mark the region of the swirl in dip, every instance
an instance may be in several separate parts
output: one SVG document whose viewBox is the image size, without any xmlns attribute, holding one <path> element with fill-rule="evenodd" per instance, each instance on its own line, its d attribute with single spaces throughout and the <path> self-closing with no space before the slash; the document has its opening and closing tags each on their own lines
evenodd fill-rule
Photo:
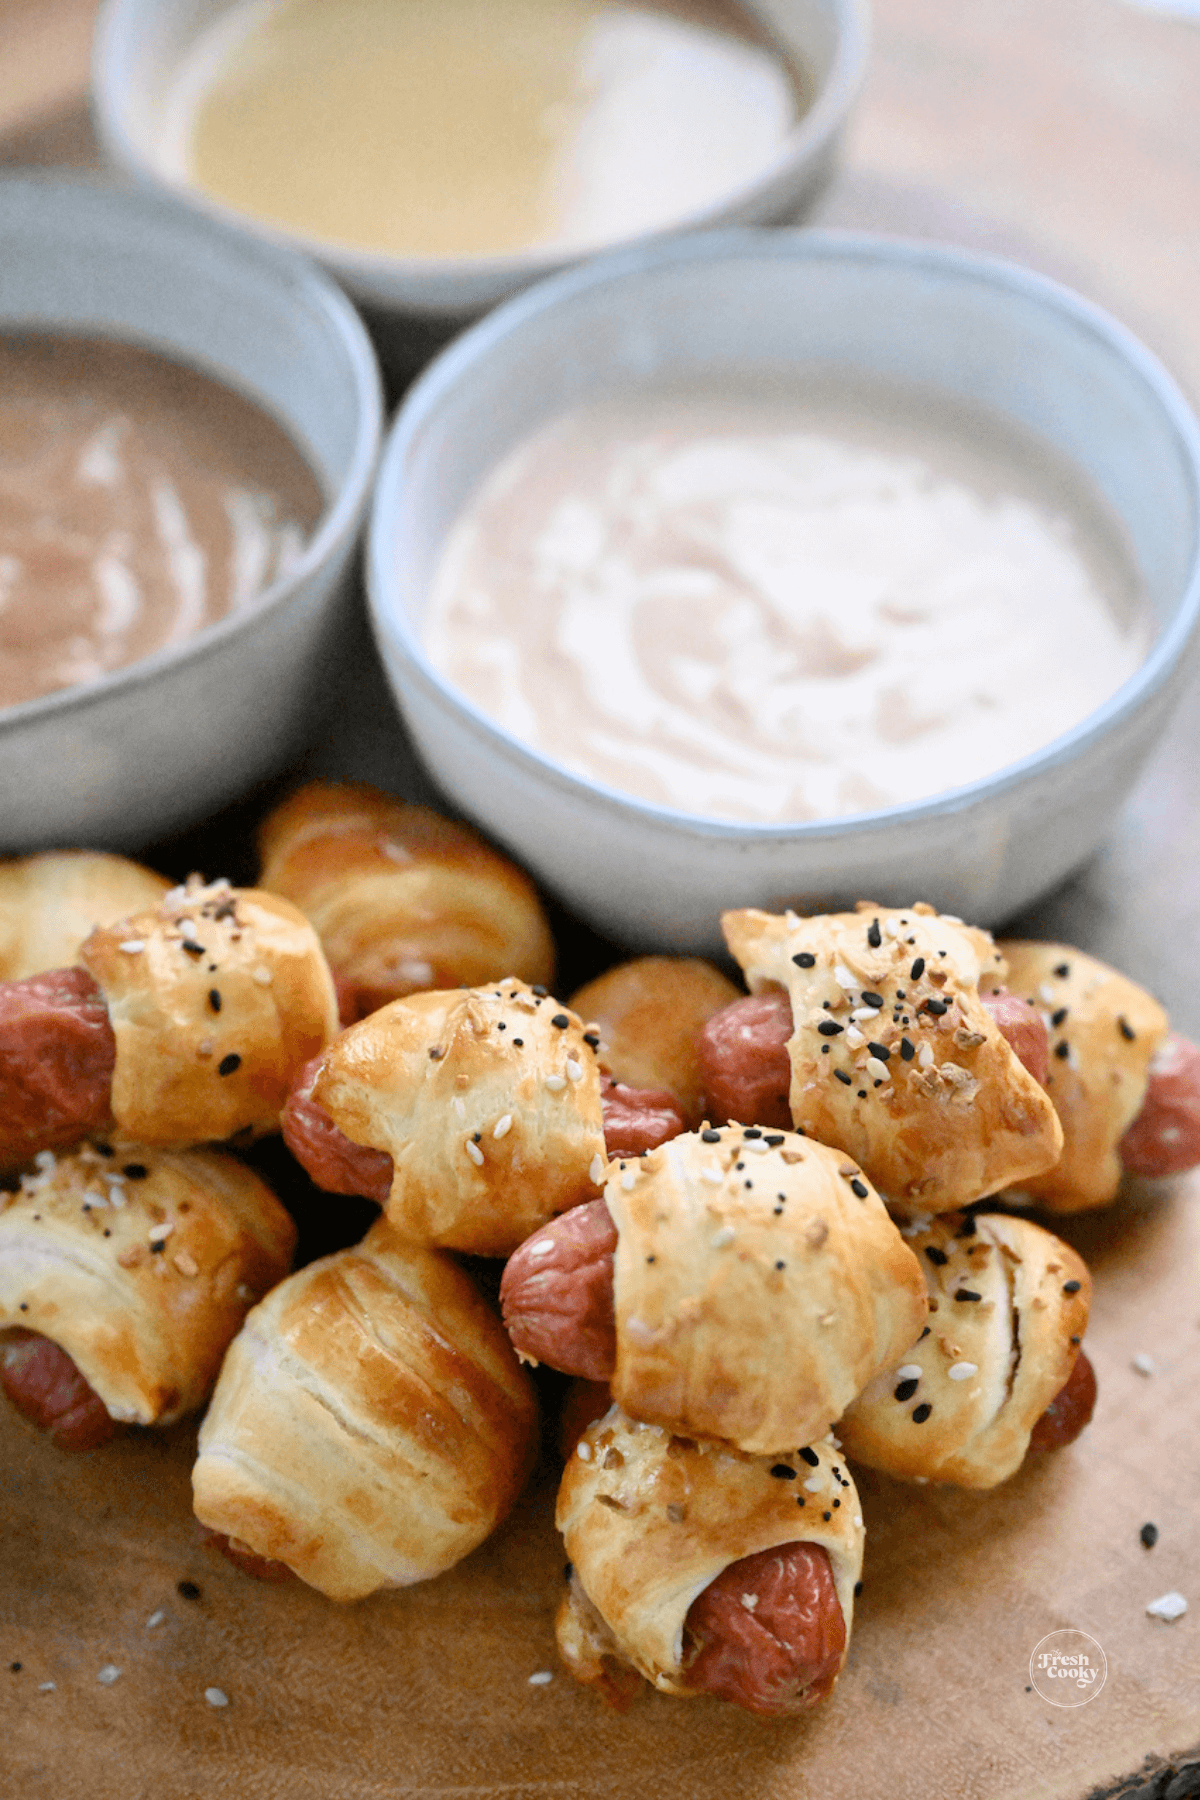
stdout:
<svg viewBox="0 0 1200 1800">
<path fill-rule="evenodd" d="M 0 337 L 0 706 L 14 705 L 106 674 L 188 638 L 207 625 L 250 606 L 295 563 L 324 508 L 316 477 L 286 432 L 258 406 L 208 377 L 132 344 L 28 334 Z"/>
<path fill-rule="evenodd" d="M 431 661 L 467 698 L 519 740 L 578 773 L 654 803 L 707 817 L 767 823 L 838 817 L 917 800 L 1001 770 L 1067 731 L 1110 697 L 1143 661 L 1151 633 L 1142 581 L 1117 520 L 1080 470 L 1016 424 L 922 390 L 837 378 L 747 380 L 690 391 L 644 388 L 557 417 L 510 452 L 486 479 L 449 532 L 432 586 L 423 634 Z"/>
</svg>

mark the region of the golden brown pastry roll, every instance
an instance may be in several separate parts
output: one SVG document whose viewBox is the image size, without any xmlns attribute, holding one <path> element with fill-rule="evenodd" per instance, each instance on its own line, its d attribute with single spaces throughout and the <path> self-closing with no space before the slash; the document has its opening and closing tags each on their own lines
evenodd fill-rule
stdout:
<svg viewBox="0 0 1200 1800">
<path fill-rule="evenodd" d="M 992 1487 L 1015 1473 L 1032 1443 L 1050 1449 L 1070 1441 L 1089 1419 L 1096 1385 L 1079 1347 L 1087 1324 L 1091 1285 L 1087 1267 L 1073 1249 L 1029 1220 L 999 1215 L 947 1215 L 910 1238 L 924 1269 L 930 1297 L 929 1329 L 900 1364 L 879 1375 L 849 1408 L 837 1427 L 847 1456 L 892 1475 L 975 1488 Z M 1040 1422 L 1060 1397 L 1073 1416 Z"/>
<path fill-rule="evenodd" d="M 489 1534 L 516 1499 L 530 1465 L 536 1426 L 535 1398 L 499 1323 L 464 1273 L 447 1257 L 404 1243 L 383 1220 L 358 1245 L 310 1265 L 276 1288 L 250 1315 L 228 1353 L 200 1437 L 193 1481 L 195 1512 L 205 1526 L 234 1540 L 238 1550 L 285 1565 L 331 1598 L 344 1601 L 434 1577 L 460 1560 Z"/>
<path fill-rule="evenodd" d="M 559 1650 L 570 1672 L 620 1704 L 629 1697 L 630 1668 L 663 1693 L 688 1697 L 712 1693 L 767 1716 L 799 1712 L 831 1691 L 848 1643 L 865 1539 L 857 1494 L 841 1454 L 828 1439 L 770 1460 L 671 1436 L 657 1427 L 635 1423 L 615 1407 L 585 1431 L 565 1469 L 555 1514 L 572 1567 L 557 1623 Z"/>
<path fill-rule="evenodd" d="M 338 1028 L 334 985 L 314 930 L 297 909 L 276 895 L 193 878 L 149 911 L 93 932 L 80 949 L 78 960 L 100 990 L 116 1042 L 110 1095 L 113 1129 L 120 1138 L 154 1144 L 186 1144 L 275 1131 L 292 1082 L 304 1064 L 332 1039 Z"/>
<path fill-rule="evenodd" d="M 74 964 L 79 947 L 95 926 L 109 924 L 157 905 L 172 884 L 162 876 L 124 857 L 82 850 L 65 850 L 0 861 L 0 981 L 13 981 Z"/>
<path fill-rule="evenodd" d="M 731 1126 L 676 1138 L 643 1157 L 609 1164 L 602 1201 L 541 1228 L 510 1262 L 501 1288 L 505 1318 L 518 1352 L 568 1372 L 611 1381 L 613 1397 L 628 1414 L 682 1435 L 725 1440 L 750 1453 L 768 1453 L 822 1436 L 879 1369 L 889 1365 L 915 1341 L 926 1320 L 926 1300 L 921 1268 L 874 1191 L 846 1155 L 792 1134 Z M 581 1333 L 614 1349 L 607 1367 L 572 1356 Z M 576 1224 L 595 1212 L 604 1235 L 591 1256 Z M 600 1280 L 607 1282 L 607 1333 L 600 1332 Z"/>
<path fill-rule="evenodd" d="M 1166 1010 L 1141 987 L 1105 964 L 1067 945 L 1009 940 L 999 946 L 1009 966 L 1009 989 L 1038 1008 L 1049 1030 L 1051 1042 L 1047 1090 L 1062 1123 L 1065 1144 L 1059 1161 L 1049 1170 L 1011 1184 L 1052 1210 L 1065 1212 L 1103 1205 L 1116 1196 L 1125 1164 L 1122 1141 L 1149 1104 L 1161 1107 L 1163 1082 L 1154 1080 L 1157 1059 L 1167 1043 L 1169 1025 Z M 1175 1168 L 1186 1168 L 1200 1157 L 1194 1122 Z M 1173 1172 L 1165 1166 L 1145 1169 L 1146 1174 Z M 1153 1127 L 1153 1120 L 1141 1119 L 1143 1135 Z"/>
<path fill-rule="evenodd" d="M 723 915 L 724 936 L 753 994 L 772 987 L 786 990 L 792 1009 L 790 1110 L 797 1128 L 854 1156 L 896 1215 L 906 1217 L 952 1210 L 1009 1185 L 1021 1185 L 1056 1164 L 1063 1134 L 1047 1094 L 1020 1061 L 980 997 L 980 985 L 1003 987 L 1007 965 L 988 934 L 920 905 L 893 910 L 862 903 L 855 912 L 800 918 L 745 910 Z"/>
<path fill-rule="evenodd" d="M 251 1305 L 288 1272 L 295 1243 L 294 1223 L 264 1182 L 233 1158 L 215 1151 L 165 1151 L 137 1145 L 114 1153 L 108 1145 L 83 1147 L 68 1155 L 41 1154 L 37 1174 L 25 1176 L 0 1213 L 0 1331 L 6 1335 L 4 1385 L 15 1403 L 69 1444 L 82 1419 L 64 1416 L 87 1405 L 86 1385 L 109 1419 L 142 1425 L 165 1424 L 204 1404 L 223 1357 Z M 75 1366 L 77 1392 L 56 1406 L 46 1384 L 72 1383 L 65 1359 Z M 49 1368 L 45 1339 L 64 1353 Z"/>
<path fill-rule="evenodd" d="M 423 994 L 390 1004 L 347 1030 L 327 1049 L 306 1086 L 304 1110 L 315 1107 L 346 1140 L 393 1159 L 386 1215 L 410 1241 L 488 1255 L 507 1255 L 537 1226 L 598 1192 L 606 1161 L 600 1086 L 594 1039 L 586 1039 L 580 1018 L 557 1001 L 512 978 L 490 987 Z M 321 1164 L 288 1117 L 284 1136 L 320 1183 Z"/>
<path fill-rule="evenodd" d="M 699 1067 L 697 1045 L 701 1030 L 709 1018 L 739 997 L 735 986 L 710 963 L 694 958 L 651 956 L 619 964 L 577 991 L 568 1004 L 590 1025 L 594 1022 L 600 1032 L 599 1061 L 617 1080 L 635 1088 L 668 1091 L 679 1102 L 687 1129 L 696 1129 L 704 1119 L 704 1086 Z"/>
<path fill-rule="evenodd" d="M 345 1023 L 353 1022 L 395 999 L 423 990 L 479 985 L 512 974 L 533 984 L 549 984 L 554 971 L 554 945 L 534 885 L 521 871 L 469 827 L 365 785 L 315 781 L 301 788 L 268 816 L 260 829 L 261 885 L 296 904 L 314 924 L 338 983 Z"/>
</svg>

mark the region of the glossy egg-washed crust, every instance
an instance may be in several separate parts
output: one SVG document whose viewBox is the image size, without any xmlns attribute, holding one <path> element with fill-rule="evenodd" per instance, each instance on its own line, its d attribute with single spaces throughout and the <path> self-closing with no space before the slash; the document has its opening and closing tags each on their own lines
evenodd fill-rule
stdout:
<svg viewBox="0 0 1200 1800">
<path fill-rule="evenodd" d="M 338 1022 L 334 984 L 314 930 L 295 906 L 273 894 L 194 879 L 170 892 L 156 908 L 92 932 L 78 958 L 97 983 L 107 1005 L 117 1047 L 111 1094 L 114 1131 L 123 1140 L 164 1145 L 196 1143 L 276 1131 L 290 1085 L 303 1065 L 336 1034 Z"/>
<path fill-rule="evenodd" d="M 536 1399 L 501 1326 L 465 1274 L 447 1257 L 406 1244 L 381 1220 L 358 1246 L 311 1264 L 275 1289 L 251 1315 L 230 1349 L 200 1435 L 193 1482 L 195 1512 L 204 1525 L 289 1568 L 328 1596 L 341 1602 L 430 1578 L 452 1566 L 486 1537 L 514 1502 L 531 1464 L 536 1428 Z"/>
<path fill-rule="evenodd" d="M 595 1037 L 586 1038 L 580 1018 L 555 999 L 511 978 L 494 986 L 417 995 L 393 1003 L 346 1030 L 326 1051 L 312 1085 L 311 1096 L 350 1140 L 392 1155 L 395 1173 L 386 1216 L 412 1241 L 487 1255 L 509 1255 L 526 1236 L 557 1214 L 597 1195 L 606 1161 Z"/>
<path fill-rule="evenodd" d="M 511 974 L 538 985 L 553 980 L 554 941 L 530 878 L 468 827 L 366 785 L 317 782 L 302 787 L 271 813 L 260 828 L 261 886 L 292 900 L 314 924 L 343 992 L 352 994 L 356 1017 L 416 991 L 475 985 Z"/>
<path fill-rule="evenodd" d="M 0 862 L 0 981 L 13 981 L 74 964 L 80 946 L 96 925 L 108 924 L 157 905 L 172 884 L 146 867 L 116 855 L 68 849 Z"/>
<path fill-rule="evenodd" d="M 861 902 L 856 912 L 800 918 L 751 910 L 726 913 L 722 921 L 726 940 L 753 993 L 775 985 L 788 991 L 792 1009 L 790 1108 L 797 1128 L 854 1156 L 898 1217 L 951 1211 L 1008 1185 L 1022 1185 L 1058 1162 L 1063 1134 L 1049 1097 L 1017 1059 L 979 996 L 981 986 L 1005 986 L 1007 969 L 989 934 L 938 914 L 924 904 L 894 910 Z"/>
<path fill-rule="evenodd" d="M 614 1276 L 617 1359 L 612 1384 L 614 1399 L 632 1416 L 684 1435 L 727 1441 L 750 1453 L 767 1453 L 823 1436 L 880 1367 L 887 1366 L 915 1340 L 925 1323 L 926 1299 L 920 1267 L 874 1190 L 846 1155 L 793 1134 L 729 1127 L 675 1138 L 644 1157 L 610 1164 L 603 1195 L 618 1231 Z"/>
<path fill-rule="evenodd" d="M 627 1663 L 663 1693 L 690 1695 L 684 1663 L 684 1622 L 694 1599 L 733 1561 L 792 1542 L 806 1541 L 826 1548 L 849 1643 L 855 1587 L 861 1571 L 864 1537 L 858 1497 L 840 1452 L 828 1440 L 772 1457 L 752 1457 L 724 1447 L 675 1438 L 657 1427 L 634 1422 L 615 1406 L 585 1431 L 564 1471 L 555 1515 L 573 1571 L 555 1623 L 560 1654 L 575 1678 L 611 1692 L 620 1680 L 612 1665 Z"/>
<path fill-rule="evenodd" d="M 286 1211 L 262 1181 L 236 1159 L 215 1151 L 166 1151 L 135 1145 L 109 1155 L 89 1145 L 68 1155 L 43 1154 L 38 1174 L 25 1177 L 0 1214 L 0 1327 L 18 1327 L 47 1336 L 66 1351 L 113 1419 L 144 1425 L 166 1423 L 202 1405 L 216 1378 L 222 1357 L 250 1307 L 288 1272 L 295 1243 L 295 1227 Z"/>
<path fill-rule="evenodd" d="M 1047 1091 L 1063 1126 L 1065 1148 L 1052 1170 L 1012 1183 L 1051 1211 L 1066 1212 L 1104 1205 L 1115 1197 L 1123 1174 L 1118 1143 L 1140 1111 L 1146 1093 L 1152 1059 L 1168 1034 L 1168 1016 L 1160 1004 L 1136 983 L 1094 958 L 1066 945 L 1012 940 L 998 946 L 1009 965 L 1009 990 L 1032 1003 L 1044 1017 L 1051 1042 Z"/>
<path fill-rule="evenodd" d="M 1013 1475 L 1026 1454 L 1035 1424 L 1070 1376 L 1087 1323 L 1092 1284 L 1085 1264 L 1072 1248 L 1029 1220 L 981 1213 L 969 1219 L 954 1215 L 939 1217 L 909 1240 L 921 1260 L 929 1290 L 929 1331 L 895 1367 L 875 1379 L 841 1418 L 837 1432 L 849 1457 L 895 1476 L 976 1488 L 989 1488 Z"/>
<path fill-rule="evenodd" d="M 570 998 L 570 1006 L 589 1024 L 596 1024 L 600 1034 L 599 1061 L 620 1081 L 633 1087 L 671 1092 L 679 1103 L 688 1129 L 695 1129 L 705 1117 L 704 1086 L 698 1060 L 698 1039 L 707 1019 L 739 998 L 738 989 L 710 963 L 694 958 L 654 956 L 619 964 L 580 989 Z"/>
</svg>

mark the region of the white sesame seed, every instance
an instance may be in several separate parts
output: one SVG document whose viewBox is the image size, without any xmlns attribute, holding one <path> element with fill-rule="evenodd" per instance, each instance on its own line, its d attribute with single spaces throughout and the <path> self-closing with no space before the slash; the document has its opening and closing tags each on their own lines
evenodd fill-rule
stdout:
<svg viewBox="0 0 1200 1800">
<path fill-rule="evenodd" d="M 548 1670 L 540 1670 L 529 1676 L 528 1684 L 532 1686 L 545 1686 L 553 1682 L 553 1672 Z"/>
<path fill-rule="evenodd" d="M 118 1680 L 122 1672 L 120 1667 L 110 1664 L 101 1668 L 97 1675 L 97 1682 L 102 1685 L 111 1685 Z"/>
<path fill-rule="evenodd" d="M 1131 1365 L 1134 1370 L 1144 1376 L 1151 1377 L 1157 1372 L 1157 1366 L 1153 1358 L 1147 1353 L 1139 1352 L 1131 1360 Z"/>
<path fill-rule="evenodd" d="M 1188 1609 L 1188 1602 L 1179 1592 L 1172 1590 L 1146 1606 L 1146 1614 L 1170 1622 L 1182 1616 Z"/>
<path fill-rule="evenodd" d="M 497 1121 L 492 1133 L 494 1139 L 503 1139 L 512 1128 L 513 1118 L 511 1113 L 506 1113 Z"/>
<path fill-rule="evenodd" d="M 736 1236 L 736 1230 L 730 1225 L 724 1225 L 717 1230 L 709 1240 L 710 1248 L 715 1249 L 722 1248 L 733 1242 Z"/>
<path fill-rule="evenodd" d="M 759 1595 L 752 1593 L 743 1593 L 740 1597 L 741 1604 L 748 1611 L 753 1612 L 756 1608 L 759 1602 Z"/>
<path fill-rule="evenodd" d="M 901 1222 L 899 1228 L 902 1235 L 908 1238 L 923 1234 L 931 1226 L 931 1218 L 927 1215 L 918 1215 L 906 1221 Z"/>
<path fill-rule="evenodd" d="M 468 1138 L 464 1143 L 464 1147 L 468 1156 L 476 1166 L 482 1166 L 484 1162 L 484 1156 L 479 1146 L 473 1140 Z"/>
<path fill-rule="evenodd" d="M 901 928 L 898 917 L 893 916 L 884 920 L 883 924 L 883 928 L 886 935 L 893 938 L 898 936 Z"/>
<path fill-rule="evenodd" d="M 589 1167 L 589 1177 L 594 1184 L 599 1185 L 603 1182 L 606 1164 L 600 1154 L 596 1152 Z"/>
<path fill-rule="evenodd" d="M 741 1147 L 745 1151 L 757 1154 L 765 1154 L 772 1148 L 762 1138 L 745 1140 Z"/>
<path fill-rule="evenodd" d="M 853 1023 L 846 1029 L 845 1036 L 846 1045 L 852 1049 L 858 1049 L 867 1041 L 864 1035 Z"/>
<path fill-rule="evenodd" d="M 551 1075 L 545 1078 L 545 1087 L 550 1091 L 556 1093 L 563 1091 L 567 1085 L 564 1077 L 557 1075 Z"/>
<path fill-rule="evenodd" d="M 918 1063 L 921 1068 L 927 1069 L 933 1066 L 934 1060 L 934 1053 L 932 1047 L 929 1043 L 922 1043 L 918 1053 Z"/>
<path fill-rule="evenodd" d="M 804 1490 L 809 1493 L 816 1493 L 822 1491 L 825 1484 L 823 1478 L 820 1474 L 814 1473 L 805 1480 L 803 1484 Z"/>
<path fill-rule="evenodd" d="M 591 1447 L 587 1442 L 581 1441 L 577 1447 L 577 1453 L 580 1459 L 586 1461 L 591 1461 Z"/>
<path fill-rule="evenodd" d="M 38 1684 L 38 1692 L 51 1692 L 56 1691 L 56 1683 L 53 1681 L 48 1681 Z"/>
<path fill-rule="evenodd" d="M 223 1690 L 215 1686 L 205 1688 L 205 1699 L 210 1706 L 217 1708 L 223 1708 L 229 1706 L 229 1698 Z"/>
<path fill-rule="evenodd" d="M 152 1629 L 163 1623 L 166 1617 L 166 1612 L 159 1608 L 146 1619 L 146 1629 Z"/>
<path fill-rule="evenodd" d="M 145 951 L 145 941 L 141 939 L 129 939 L 120 942 L 119 948 L 124 954 L 135 955 Z"/>
<path fill-rule="evenodd" d="M 461 1119 L 466 1119 L 466 1109 L 465 1104 L 461 1096 L 453 1096 L 452 1104 L 458 1118 Z"/>
<path fill-rule="evenodd" d="M 710 1165 L 705 1165 L 700 1168 L 699 1172 L 700 1178 L 709 1184 L 714 1186 L 723 1184 L 724 1178 L 722 1171 Z"/>
<path fill-rule="evenodd" d="M 148 1242 L 153 1245 L 165 1242 L 173 1233 L 176 1226 L 173 1221 L 165 1221 L 150 1228 L 147 1234 Z"/>
<path fill-rule="evenodd" d="M 859 979 L 840 961 L 835 963 L 833 974 L 835 980 L 844 990 L 852 990 L 860 986 Z"/>
<path fill-rule="evenodd" d="M 1038 991 L 1040 997 L 1047 1006 L 1053 1005 L 1057 997 L 1055 988 L 1050 982 L 1044 982 L 1040 984 Z"/>
<path fill-rule="evenodd" d="M 959 916 L 943 913 L 939 915 L 941 921 L 946 923 L 961 926 L 964 922 Z"/>
<path fill-rule="evenodd" d="M 635 1184 L 637 1179 L 638 1169 L 635 1167 L 628 1168 L 622 1173 L 621 1180 L 621 1186 L 624 1191 L 631 1191 Z"/>
<path fill-rule="evenodd" d="M 866 1063 L 866 1070 L 873 1080 L 884 1082 L 890 1080 L 890 1070 L 886 1064 L 876 1057 L 869 1056 Z"/>
<path fill-rule="evenodd" d="M 961 1361 L 952 1365 L 948 1371 L 948 1375 L 951 1380 L 958 1381 L 966 1380 L 978 1373 L 978 1365 L 969 1361 Z"/>
<path fill-rule="evenodd" d="M 791 908 L 785 910 L 785 924 L 790 931 L 796 930 L 802 922 L 800 918 Z"/>
<path fill-rule="evenodd" d="M 255 966 L 252 972 L 252 979 L 257 985 L 264 986 L 273 985 L 273 971 L 265 965 L 260 964 Z"/>
<path fill-rule="evenodd" d="M 901 1380 L 914 1379 L 919 1379 L 924 1373 L 922 1365 L 910 1364 L 901 1365 L 895 1372 L 896 1378 Z"/>
<path fill-rule="evenodd" d="M 527 1246 L 528 1254 L 534 1258 L 539 1258 L 552 1252 L 554 1245 L 554 1240 L 550 1237 L 544 1237 Z"/>
<path fill-rule="evenodd" d="M 855 1515 L 853 1521 L 854 1526 L 859 1529 L 863 1529 L 863 1520 L 861 1515 Z"/>
<path fill-rule="evenodd" d="M 568 1078 L 573 1082 L 578 1082 L 582 1080 L 584 1072 L 583 1067 L 577 1060 L 571 1058 L 566 1061 L 566 1070 Z"/>
<path fill-rule="evenodd" d="M 247 1303 L 253 1301 L 255 1297 L 254 1290 L 244 1283 L 239 1283 L 236 1290 L 237 1299 Z"/>
<path fill-rule="evenodd" d="M 41 1172 L 48 1173 L 54 1171 L 56 1167 L 56 1158 L 54 1153 L 48 1150 L 44 1150 L 37 1153 L 34 1158 L 35 1165 Z"/>
</svg>

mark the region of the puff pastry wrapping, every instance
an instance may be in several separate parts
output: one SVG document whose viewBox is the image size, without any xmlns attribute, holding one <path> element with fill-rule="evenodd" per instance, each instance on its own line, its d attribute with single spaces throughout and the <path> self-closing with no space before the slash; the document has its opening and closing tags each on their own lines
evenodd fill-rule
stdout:
<svg viewBox="0 0 1200 1800">
<path fill-rule="evenodd" d="M 753 993 L 774 985 L 788 991 L 792 1009 L 790 1107 L 797 1128 L 856 1157 L 895 1215 L 910 1217 L 953 1210 L 1008 1185 L 1021 1185 L 1055 1165 L 1062 1150 L 1062 1130 L 1048 1096 L 1017 1058 L 979 998 L 980 985 L 1004 986 L 1008 968 L 988 933 L 936 913 L 924 904 L 896 910 L 861 903 L 856 912 L 804 918 L 750 910 L 726 913 L 722 921 L 727 942 Z"/>
<path fill-rule="evenodd" d="M 385 1210 L 390 1220 L 411 1241 L 487 1255 L 508 1255 L 534 1229 L 583 1200 L 595 1198 L 606 1160 L 596 1040 L 587 1041 L 581 1020 L 558 1001 L 511 977 L 493 986 L 417 995 L 393 1003 L 346 1030 L 326 1052 L 311 1088 L 312 1097 L 350 1140 L 393 1156 L 393 1185 Z"/>
<path fill-rule="evenodd" d="M 53 851 L 0 862 L 0 981 L 13 981 L 74 964 L 80 946 L 97 924 L 109 924 L 157 905 L 170 888 L 170 882 L 145 867 L 120 856 L 82 850 Z"/>
<path fill-rule="evenodd" d="M 79 960 L 101 989 L 116 1041 L 111 1110 L 117 1137 L 147 1144 L 190 1144 L 275 1131 L 294 1075 L 335 1036 L 338 1026 L 334 985 L 314 930 L 296 908 L 273 894 L 194 879 L 171 891 L 156 909 L 93 931 L 80 949 Z"/>
<path fill-rule="evenodd" d="M 550 983 L 554 964 L 554 944 L 535 889 L 528 877 L 469 827 L 365 785 L 315 781 L 300 788 L 271 813 L 260 828 L 261 885 L 296 904 L 313 923 L 354 1019 L 411 992 L 478 984 L 511 974 L 533 983 Z"/>
<path fill-rule="evenodd" d="M 1062 944 L 1009 940 L 999 946 L 1009 965 L 1009 988 L 1039 1008 L 1051 1037 L 1047 1091 L 1060 1119 L 1065 1137 L 1061 1157 L 1052 1168 L 1012 1183 L 1052 1211 L 1066 1212 L 1104 1205 L 1115 1197 L 1122 1177 L 1119 1141 L 1139 1113 L 1146 1094 L 1152 1060 L 1168 1034 L 1168 1016 L 1159 1003 L 1138 984 L 1091 956 Z"/>
<path fill-rule="evenodd" d="M 1085 1264 L 1072 1248 L 1030 1220 L 979 1213 L 972 1218 L 941 1216 L 909 1239 L 923 1266 L 930 1296 L 929 1330 L 899 1365 L 877 1376 L 845 1413 L 837 1429 L 848 1457 L 896 1476 L 977 1488 L 991 1487 L 1013 1475 L 1026 1454 L 1035 1424 L 1069 1378 L 1087 1322 L 1092 1284 Z"/>
<path fill-rule="evenodd" d="M 840 1452 L 826 1439 L 775 1458 L 751 1457 L 730 1448 L 673 1437 L 658 1427 L 635 1422 L 615 1406 L 583 1434 L 565 1468 L 555 1515 L 574 1574 L 558 1614 L 557 1631 L 560 1654 L 579 1680 L 604 1683 L 604 1658 L 622 1659 L 662 1693 L 691 1695 L 686 1666 L 685 1621 L 693 1601 L 733 1561 L 789 1543 L 807 1541 L 826 1549 L 849 1642 L 856 1584 L 861 1573 L 864 1533 L 857 1494 Z"/>
<path fill-rule="evenodd" d="M 629 1415 L 683 1435 L 725 1440 L 750 1453 L 767 1453 L 822 1437 L 876 1372 L 909 1347 L 925 1324 L 926 1302 L 920 1267 L 876 1194 L 851 1158 L 797 1135 L 728 1127 L 673 1139 L 645 1157 L 610 1165 L 603 1195 L 618 1232 L 613 1274 L 617 1353 L 613 1397 Z"/>
<path fill-rule="evenodd" d="M 280 1285 L 251 1313 L 226 1358 L 200 1437 L 193 1481 L 195 1512 L 203 1524 L 290 1568 L 329 1597 L 344 1601 L 430 1578 L 455 1564 L 487 1536 L 515 1500 L 529 1468 L 537 1425 L 534 1394 L 498 1322 L 463 1272 L 448 1257 L 406 1243 L 381 1219 L 359 1245 L 310 1265 Z"/>
<path fill-rule="evenodd" d="M 166 1424 L 203 1404 L 216 1378 L 222 1357 L 249 1309 L 289 1269 L 297 1232 L 288 1214 L 264 1182 L 237 1160 L 214 1150 L 168 1151 L 136 1145 L 107 1156 L 91 1145 L 66 1155 L 41 1154 L 37 1174 L 24 1177 L 0 1213 L 0 1327 L 18 1327 L 44 1335 L 63 1348 L 114 1419 L 142 1425 Z"/>
</svg>

